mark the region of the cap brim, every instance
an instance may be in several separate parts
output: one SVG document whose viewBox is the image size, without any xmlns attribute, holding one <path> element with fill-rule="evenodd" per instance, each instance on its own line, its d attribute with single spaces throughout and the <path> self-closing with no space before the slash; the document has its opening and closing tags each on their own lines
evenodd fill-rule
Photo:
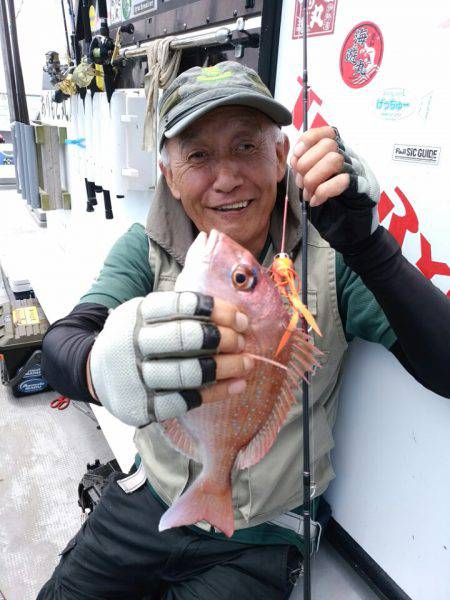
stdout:
<svg viewBox="0 0 450 600">
<path fill-rule="evenodd" d="M 218 107 L 231 105 L 251 107 L 260 111 L 271 119 L 277 124 L 281 126 L 289 125 L 293 122 L 291 114 L 283 105 L 271 98 L 255 94 L 238 93 L 214 100 L 208 102 L 183 116 L 171 127 L 165 130 L 160 140 L 160 148 L 164 138 L 172 138 L 178 135 L 201 116 Z"/>
</svg>

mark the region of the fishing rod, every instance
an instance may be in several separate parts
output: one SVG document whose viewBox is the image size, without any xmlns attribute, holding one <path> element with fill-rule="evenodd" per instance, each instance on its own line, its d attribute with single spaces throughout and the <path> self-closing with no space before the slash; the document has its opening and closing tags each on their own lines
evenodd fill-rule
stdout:
<svg viewBox="0 0 450 600">
<path fill-rule="evenodd" d="M 311 600 L 311 482 L 310 463 L 309 396 L 309 384 L 310 376 L 307 368 L 303 374 L 302 387 L 302 405 L 303 455 L 303 502 L 302 506 L 304 551 L 302 572 L 303 576 L 303 600 Z M 308 286 L 307 281 L 308 269 L 307 265 L 308 255 L 308 214 L 307 203 L 302 192 L 301 197 L 302 256 L 301 285 L 301 302 L 293 304 L 290 293 L 283 293 L 289 299 L 298 312 L 298 304 L 304 305 L 301 307 L 303 335 L 307 338 L 309 325 L 321 336 L 320 330 L 307 307 L 308 301 Z M 289 280 L 288 272 L 292 270 L 291 266 L 292 262 L 285 250 L 289 181 L 289 169 L 286 178 L 286 192 L 284 206 L 281 248 L 280 253 L 275 257 L 272 272 L 276 281 L 278 281 L 280 292 L 286 285 L 292 290 L 294 282 Z M 303 102 L 303 132 L 307 132 L 308 126 L 307 114 L 308 108 L 307 40 L 307 0 L 303 0 L 303 88 L 302 92 Z M 283 337 L 277 350 L 276 355 L 286 342 Z M 295 327 L 295 315 L 293 321 Z"/>
<path fill-rule="evenodd" d="M 292 289 L 295 285 L 292 276 L 292 262 L 285 250 L 289 181 L 289 169 L 286 178 L 286 189 L 283 218 L 281 249 L 279 254 L 275 258 L 272 267 L 272 273 L 281 292 L 287 286 L 291 291 L 283 294 L 289 299 L 295 310 L 299 311 L 299 304 L 302 305 L 300 309 L 302 316 L 302 331 L 305 337 L 308 338 L 308 325 L 321 336 L 320 330 L 307 307 L 308 301 L 307 269 L 308 251 L 308 214 L 307 205 L 302 192 L 301 197 L 302 256 L 301 287 L 301 302 L 297 295 L 297 303 L 292 302 Z M 302 387 L 303 473 L 303 502 L 302 506 L 304 551 L 303 562 L 303 600 L 311 600 L 311 480 L 310 465 L 309 396 L 309 372 L 307 368 L 303 374 Z M 303 132 L 307 132 L 308 126 L 307 116 L 308 106 L 307 40 L 307 0 L 303 0 L 303 88 L 302 92 L 303 102 Z M 280 351 L 286 342 L 283 336 L 276 353 Z M 295 314 L 290 323 L 296 325 Z"/>
<path fill-rule="evenodd" d="M 109 102 L 114 90 L 114 82 L 115 76 L 111 60 L 115 47 L 114 39 L 110 38 L 110 32 L 108 24 L 107 7 L 106 0 L 98 0 L 97 8 L 100 21 L 100 35 L 93 36 L 90 44 L 89 53 L 90 60 L 94 63 L 101 66 L 103 73 L 104 88 Z"/>
<path fill-rule="evenodd" d="M 75 16 L 71 0 L 61 0 L 61 6 L 67 47 L 68 63 L 72 62 L 72 65 L 77 65 L 80 60 L 80 53 L 77 41 L 76 40 L 76 29 Z M 69 18 L 69 24 L 67 18 L 67 13 Z M 69 26 L 70 24 L 70 33 L 69 30 Z"/>
<path fill-rule="evenodd" d="M 311 494 L 310 451 L 309 408 L 309 374 L 306 370 L 302 383 L 303 434 L 303 508 L 302 512 L 303 520 L 304 553 L 303 568 L 303 600 L 311 600 Z M 302 266 L 301 279 L 302 301 L 306 307 L 308 303 L 308 286 L 307 282 L 308 268 L 307 264 L 308 254 L 307 244 L 308 240 L 308 218 L 307 205 L 302 192 L 301 200 L 302 246 Z M 307 59 L 307 0 L 303 0 L 303 88 L 302 92 L 303 102 L 303 133 L 308 130 L 308 82 Z M 302 329 L 305 335 L 308 335 L 308 324 L 305 318 L 302 318 Z"/>
<path fill-rule="evenodd" d="M 108 24 L 107 4 L 105 0 L 98 0 L 97 5 L 100 22 L 100 34 L 92 38 L 89 50 L 89 58 L 96 64 L 101 66 L 103 74 L 103 85 L 109 105 L 114 89 L 114 84 L 115 76 L 111 61 L 112 56 L 115 49 L 115 43 L 110 37 L 110 32 Z M 103 182 L 103 194 L 106 219 L 113 219 L 113 214 L 110 191 L 104 187 Z"/>
<path fill-rule="evenodd" d="M 71 32 L 70 36 L 73 55 L 73 60 L 75 65 L 79 64 L 81 58 L 81 54 L 79 45 L 77 41 L 76 26 L 76 19 L 72 0 L 67 0 L 67 7 L 70 19 L 71 28 Z"/>
<path fill-rule="evenodd" d="M 88 57 L 92 36 L 89 17 L 89 4 L 88 0 L 82 0 L 80 9 L 81 13 L 81 19 L 83 34 L 83 57 Z M 85 183 L 87 199 L 86 210 L 88 212 L 93 212 L 94 208 L 97 204 L 96 191 L 94 182 L 85 177 Z M 84 105 L 85 102 L 85 95 L 91 92 L 92 88 L 96 89 L 95 82 L 95 78 L 93 78 L 87 86 L 83 89 L 84 91 L 82 96 Z"/>
<path fill-rule="evenodd" d="M 64 0 L 61 0 L 61 7 L 64 26 L 65 35 L 67 48 L 67 60 L 69 64 L 72 58 L 73 58 L 72 54 L 71 45 L 69 39 L 69 35 L 68 31 L 66 15 L 64 3 Z"/>
</svg>

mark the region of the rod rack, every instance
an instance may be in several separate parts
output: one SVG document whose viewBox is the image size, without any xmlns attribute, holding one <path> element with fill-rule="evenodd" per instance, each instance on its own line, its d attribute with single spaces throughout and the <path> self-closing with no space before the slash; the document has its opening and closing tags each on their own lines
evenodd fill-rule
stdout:
<svg viewBox="0 0 450 600">
<path fill-rule="evenodd" d="M 200 46 L 223 45 L 231 42 L 233 38 L 233 32 L 260 27 L 261 21 L 261 17 L 252 18 L 247 20 L 241 17 L 232 24 L 228 26 L 223 26 L 194 33 L 181 34 L 174 37 L 169 46 L 174 49 L 182 49 Z M 133 46 L 120 49 L 119 58 L 123 59 L 145 57 L 147 48 L 151 45 L 151 41 L 145 42 L 138 46 Z"/>
</svg>

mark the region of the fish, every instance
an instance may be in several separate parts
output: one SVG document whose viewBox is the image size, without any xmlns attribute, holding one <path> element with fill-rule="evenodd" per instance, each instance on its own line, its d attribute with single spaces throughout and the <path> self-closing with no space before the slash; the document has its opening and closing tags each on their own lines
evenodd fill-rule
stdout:
<svg viewBox="0 0 450 600">
<path fill-rule="evenodd" d="M 228 537 L 232 536 L 235 529 L 232 499 L 231 473 L 233 469 L 245 469 L 259 462 L 271 448 L 295 400 L 294 392 L 304 374 L 318 364 L 311 338 L 299 328 L 293 332 L 275 359 L 277 348 L 290 322 L 290 313 L 268 270 L 262 267 L 250 252 L 223 233 L 211 229 L 209 235 L 202 231 L 188 250 L 184 267 L 176 282 L 175 290 L 201 292 L 221 299 L 235 306 L 249 318 L 249 327 L 245 334 L 245 347 L 243 352 L 255 358 L 255 366 L 248 372 L 245 391 L 225 400 L 202 405 L 177 418 L 164 421 L 160 426 L 174 448 L 203 466 L 198 477 L 172 504 L 162 516 L 159 525 L 160 532 L 175 527 L 191 525 L 205 521 Z"/>
</svg>

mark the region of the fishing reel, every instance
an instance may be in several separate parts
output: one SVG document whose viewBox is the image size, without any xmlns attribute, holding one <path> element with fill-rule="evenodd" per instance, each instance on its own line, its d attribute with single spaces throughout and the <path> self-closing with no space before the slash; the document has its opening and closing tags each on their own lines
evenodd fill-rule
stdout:
<svg viewBox="0 0 450 600">
<path fill-rule="evenodd" d="M 99 91 L 106 91 L 109 101 L 114 90 L 114 82 L 118 72 L 117 59 L 119 55 L 121 44 L 121 34 L 124 32 L 131 34 L 134 32 L 134 25 L 130 24 L 120 27 L 117 31 L 115 41 L 109 35 L 109 30 L 107 26 L 106 20 L 103 20 L 100 30 L 100 34 L 92 38 L 87 55 L 87 61 L 92 63 L 92 66 L 95 70 L 96 81 Z"/>
<path fill-rule="evenodd" d="M 92 64 L 85 55 L 80 62 L 74 70 L 72 74 L 72 81 L 76 84 L 78 88 L 84 88 L 89 86 L 96 75 L 96 71 Z"/>
<path fill-rule="evenodd" d="M 64 80 L 58 84 L 57 84 L 56 88 L 57 88 L 53 95 L 53 101 L 59 103 L 78 93 L 78 88 L 74 82 L 73 79 L 72 73 L 68 73 Z"/>
<path fill-rule="evenodd" d="M 114 40 L 108 35 L 101 34 L 94 37 L 91 42 L 89 49 L 89 59 L 94 63 L 100 65 L 108 65 L 114 63 L 119 54 L 121 42 L 121 33 L 127 33 L 131 35 L 134 33 L 134 25 L 131 23 L 126 25 L 122 25 L 118 30 L 116 34 L 116 39 Z"/>
<path fill-rule="evenodd" d="M 63 81 L 69 68 L 69 65 L 61 65 L 59 53 L 55 51 L 50 51 L 45 54 L 46 60 L 46 64 L 43 68 L 43 71 L 49 75 L 50 81 L 53 86 L 55 86 L 62 81 Z"/>
<path fill-rule="evenodd" d="M 110 64 L 113 54 L 115 47 L 115 43 L 113 39 L 108 36 L 98 35 L 93 37 L 89 48 L 89 52 L 88 57 L 91 62 L 98 65 L 102 65 Z"/>
<path fill-rule="evenodd" d="M 46 53 L 46 64 L 43 69 L 49 76 L 51 84 L 55 87 L 55 92 L 53 93 L 52 100 L 57 103 L 60 103 L 78 92 L 77 87 L 72 77 L 73 67 L 72 65 L 61 65 L 59 54 L 55 51 L 50 51 Z"/>
</svg>

